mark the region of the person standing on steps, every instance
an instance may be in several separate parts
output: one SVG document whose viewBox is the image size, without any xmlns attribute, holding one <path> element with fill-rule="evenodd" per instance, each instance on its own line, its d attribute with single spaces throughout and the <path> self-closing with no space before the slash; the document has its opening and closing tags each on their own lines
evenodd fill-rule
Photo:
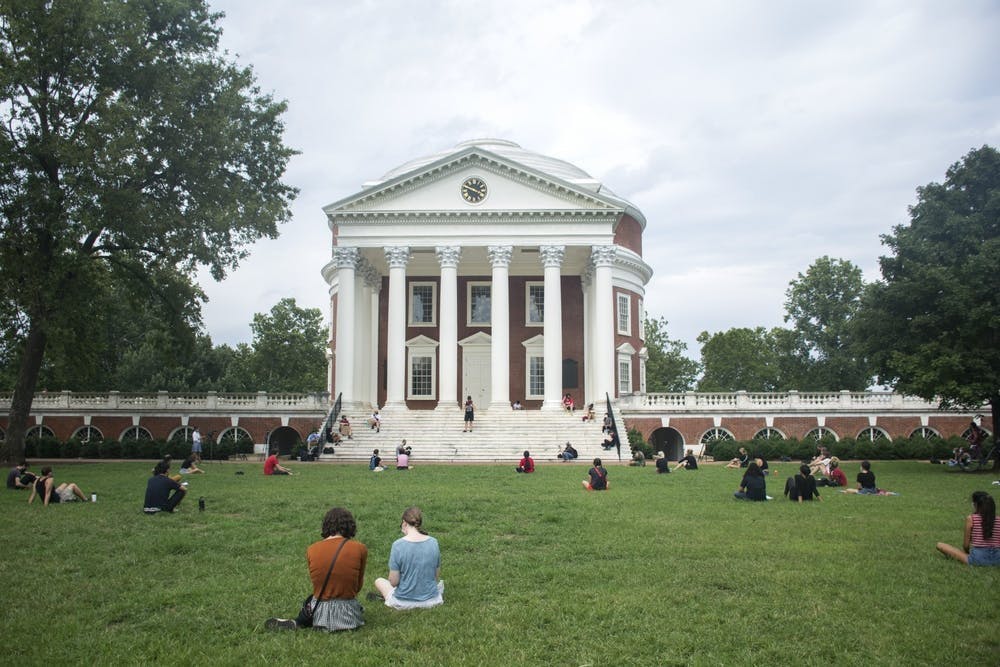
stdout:
<svg viewBox="0 0 1000 667">
<path fill-rule="evenodd" d="M 472 432 L 474 419 L 474 404 L 471 395 L 468 395 L 464 407 L 464 425 L 463 432 Z"/>
</svg>

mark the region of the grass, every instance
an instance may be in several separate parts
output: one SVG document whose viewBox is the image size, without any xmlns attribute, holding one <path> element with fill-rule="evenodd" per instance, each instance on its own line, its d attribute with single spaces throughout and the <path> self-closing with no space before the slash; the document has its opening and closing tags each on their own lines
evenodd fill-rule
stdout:
<svg viewBox="0 0 1000 667">
<path fill-rule="evenodd" d="M 731 498 L 740 472 L 714 467 L 657 476 L 653 468 L 610 467 L 610 493 L 581 491 L 585 465 L 543 464 L 534 475 L 516 475 L 511 466 L 420 466 L 408 472 L 369 473 L 365 466 L 297 464 L 294 478 L 263 478 L 258 463 L 207 464 L 209 474 L 195 478 L 177 514 L 147 517 L 139 511 L 151 463 L 55 464 L 56 480 L 77 482 L 87 494 L 97 491 L 99 503 L 49 507 L 27 506 L 25 492 L 4 492 L 1 565 L 6 664 L 293 664 L 648 665 L 791 664 L 994 665 L 1000 663 L 1000 568 L 970 568 L 943 558 L 933 548 L 939 539 L 958 545 L 971 491 L 988 487 L 992 476 L 951 473 L 922 462 L 880 462 L 873 466 L 880 485 L 902 493 L 897 497 L 857 497 L 824 490 L 823 503 L 740 503 Z M 384 572 L 403 508 L 413 503 L 424 508 L 426 529 L 442 543 L 445 606 L 402 614 L 365 601 L 366 627 L 351 633 L 264 632 L 263 621 L 270 616 L 293 616 L 309 590 L 303 550 L 318 537 L 322 514 L 334 504 L 351 508 L 370 552 L 366 588 Z M 769 493 L 776 497 L 794 466 L 778 464 L 781 475 L 769 479 Z M 206 512 L 197 511 L 198 496 L 206 497 Z M 847 463 L 846 471 L 852 480 L 858 465 Z"/>
</svg>

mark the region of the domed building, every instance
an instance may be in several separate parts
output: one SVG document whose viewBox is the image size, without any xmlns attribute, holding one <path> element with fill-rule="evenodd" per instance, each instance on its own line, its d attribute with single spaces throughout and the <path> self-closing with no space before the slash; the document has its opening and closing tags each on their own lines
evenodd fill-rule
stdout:
<svg viewBox="0 0 1000 667">
<path fill-rule="evenodd" d="M 471 395 L 478 410 L 509 409 L 516 400 L 526 409 L 558 410 L 563 396 L 569 392 L 578 405 L 644 392 L 643 296 L 652 271 L 641 255 L 645 216 L 634 206 L 581 169 L 562 160 L 531 152 L 508 140 L 486 139 L 463 142 L 448 150 L 411 161 L 364 185 L 361 191 L 325 207 L 333 241 L 332 258 L 322 271 L 331 293 L 330 391 L 341 396 L 345 411 L 359 412 L 376 407 L 455 410 Z"/>
</svg>

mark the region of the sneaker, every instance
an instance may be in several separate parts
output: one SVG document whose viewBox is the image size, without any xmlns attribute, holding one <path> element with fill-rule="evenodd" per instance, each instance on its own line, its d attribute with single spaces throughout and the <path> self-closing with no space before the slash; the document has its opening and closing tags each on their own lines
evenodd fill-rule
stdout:
<svg viewBox="0 0 1000 667">
<path fill-rule="evenodd" d="M 291 619 L 269 618 L 265 623 L 265 629 L 270 630 L 297 630 L 297 625 L 295 621 Z"/>
<path fill-rule="evenodd" d="M 376 592 L 368 592 L 365 598 L 369 601 L 380 601 L 384 602 L 384 597 L 380 593 Z"/>
</svg>

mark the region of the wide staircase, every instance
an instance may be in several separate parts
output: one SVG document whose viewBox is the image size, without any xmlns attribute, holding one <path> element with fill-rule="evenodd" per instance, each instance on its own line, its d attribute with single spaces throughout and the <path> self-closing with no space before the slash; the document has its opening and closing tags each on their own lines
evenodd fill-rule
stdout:
<svg viewBox="0 0 1000 667">
<path fill-rule="evenodd" d="M 604 411 L 597 411 L 595 421 L 582 421 L 583 413 L 578 410 L 571 414 L 565 411 L 514 410 L 502 407 L 476 410 L 473 432 L 463 432 L 463 409 L 408 410 L 389 406 L 381 410 L 381 429 L 378 433 L 367 426 L 368 414 L 347 414 L 353 428 L 353 438 L 345 440 L 336 446 L 334 455 L 323 455 L 322 460 L 368 462 L 373 450 L 378 448 L 385 466 L 394 466 L 396 448 L 405 440 L 412 449 L 411 464 L 417 466 L 422 462 L 446 462 L 469 463 L 500 462 L 517 464 L 526 449 L 537 463 L 558 461 L 557 452 L 568 440 L 579 452 L 579 461 L 589 463 L 598 456 L 608 461 L 617 460 L 616 450 L 604 451 L 601 446 L 604 438 L 601 427 Z M 630 460 L 631 452 L 620 415 L 614 417 L 620 433 L 622 460 Z"/>
</svg>

